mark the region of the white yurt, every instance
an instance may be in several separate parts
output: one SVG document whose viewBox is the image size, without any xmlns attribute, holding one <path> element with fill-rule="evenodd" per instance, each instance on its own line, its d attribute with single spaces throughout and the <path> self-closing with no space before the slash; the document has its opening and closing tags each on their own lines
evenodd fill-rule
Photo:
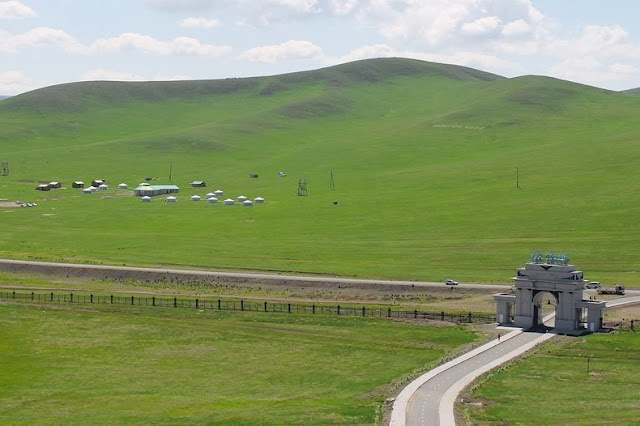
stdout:
<svg viewBox="0 0 640 426">
<path fill-rule="evenodd" d="M 191 197 L 191 201 L 200 201 L 201 199 L 202 198 L 198 195 L 194 195 L 192 196 Z"/>
<path fill-rule="evenodd" d="M 149 202 L 151 201 L 151 197 L 147 196 L 143 196 L 142 198 L 141 196 L 141 201 L 144 202 Z"/>
<path fill-rule="evenodd" d="M 167 202 L 176 202 L 177 200 L 178 199 L 174 196 L 168 196 L 166 199 Z"/>
<path fill-rule="evenodd" d="M 92 186 L 88 188 L 91 192 L 95 192 L 99 189 L 96 187 Z"/>
<path fill-rule="evenodd" d="M 95 187 L 89 187 L 84 189 L 81 191 L 85 194 L 90 194 L 94 192 L 94 191 L 91 189 Z"/>
<path fill-rule="evenodd" d="M 217 189 L 219 190 L 214 191 L 214 195 L 217 197 L 219 197 L 223 195 L 224 195 L 224 191 Z"/>
<path fill-rule="evenodd" d="M 237 199 L 239 202 L 243 202 L 247 200 L 247 197 L 243 195 L 241 195 L 237 197 Z"/>
<path fill-rule="evenodd" d="M 254 200 L 255 203 L 264 203 L 264 198 L 260 197 L 256 197 Z"/>
<path fill-rule="evenodd" d="M 233 205 L 235 201 L 233 199 L 229 198 L 228 198 L 224 200 L 224 204 L 227 205 Z"/>
<path fill-rule="evenodd" d="M 98 189 L 101 190 L 108 190 L 108 185 L 104 184 L 102 184 L 98 186 Z"/>
<path fill-rule="evenodd" d="M 128 187 L 129 186 L 125 183 L 120 183 L 118 186 L 119 189 L 127 189 Z"/>
<path fill-rule="evenodd" d="M 219 199 L 215 197 L 211 197 L 207 199 L 209 203 L 218 203 Z"/>
<path fill-rule="evenodd" d="M 207 199 L 212 198 L 217 196 L 212 192 L 210 192 L 206 194 L 206 197 Z"/>
<path fill-rule="evenodd" d="M 243 206 L 248 207 L 253 206 L 253 202 L 252 201 L 247 199 L 242 202 Z"/>
</svg>

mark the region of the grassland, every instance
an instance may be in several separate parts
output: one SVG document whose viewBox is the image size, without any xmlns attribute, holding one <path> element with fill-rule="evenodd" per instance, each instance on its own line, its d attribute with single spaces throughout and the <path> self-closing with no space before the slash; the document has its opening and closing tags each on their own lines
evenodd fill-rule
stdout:
<svg viewBox="0 0 640 426">
<path fill-rule="evenodd" d="M 640 98 L 541 77 L 507 79 L 474 70 L 399 59 L 359 62 L 317 71 L 262 78 L 191 82 L 143 83 L 81 83 L 48 88 L 3 100 L 0 104 L 0 156 L 9 161 L 11 174 L 0 178 L 0 198 L 39 202 L 34 209 L 2 208 L 3 237 L 0 243 L 0 256 L 21 259 L 136 265 L 279 271 L 360 277 L 485 282 L 506 282 L 535 249 L 566 251 L 588 279 L 639 285 L 640 260 L 637 245 L 639 204 L 636 165 L 640 157 L 638 112 Z M 168 184 L 170 163 L 173 182 L 182 187 L 178 203 L 141 203 L 128 192 L 113 189 L 122 181 L 134 186 L 148 176 Z M 188 196 L 220 188 L 230 196 L 264 196 L 266 204 L 249 208 L 189 202 Z M 85 195 L 69 188 L 71 181 L 105 177 L 112 188 L 106 193 Z M 35 193 L 36 182 L 62 181 L 68 189 Z M 309 197 L 295 197 L 299 178 L 308 180 Z M 206 190 L 189 189 L 187 183 L 195 179 L 208 181 Z M 331 171 L 336 190 L 329 189 Z"/>
<path fill-rule="evenodd" d="M 483 378 L 466 398 L 465 410 L 468 418 L 476 424 L 555 425 L 559 424 L 588 425 L 614 424 L 625 425 L 637 424 L 640 419 L 640 383 L 637 372 L 640 365 L 640 339 L 635 331 L 621 331 L 610 334 L 595 334 L 587 337 L 546 344 L 527 357 L 517 361 Z"/>
<path fill-rule="evenodd" d="M 383 402 L 407 376 L 417 373 L 458 348 L 477 339 L 472 332 L 462 327 L 429 327 L 377 319 L 213 311 L 103 306 L 85 306 L 0 304 L 0 362 L 4 368 L 0 380 L 0 422 L 5 425 L 31 423 L 98 424 L 371 424 L 381 419 Z"/>
</svg>

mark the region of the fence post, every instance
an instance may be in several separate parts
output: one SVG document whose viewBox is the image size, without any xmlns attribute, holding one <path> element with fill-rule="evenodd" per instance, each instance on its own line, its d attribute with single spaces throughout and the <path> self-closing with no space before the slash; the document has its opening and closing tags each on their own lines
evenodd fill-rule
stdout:
<svg viewBox="0 0 640 426">
<path fill-rule="evenodd" d="M 416 310 L 414 310 L 414 319 L 417 319 L 418 313 L 418 311 Z"/>
<path fill-rule="evenodd" d="M 244 302 L 242 299 L 240 302 L 241 311 L 244 311 Z"/>
<path fill-rule="evenodd" d="M 267 310 L 267 303 L 265 300 L 264 305 L 264 312 L 267 312 L 268 308 Z"/>
<path fill-rule="evenodd" d="M 177 299 L 178 298 L 174 297 L 174 308 L 178 307 L 177 306 Z"/>
<path fill-rule="evenodd" d="M 114 297 L 112 294 L 110 297 L 110 303 L 113 304 Z"/>
<path fill-rule="evenodd" d="M 53 301 L 54 295 L 52 291 L 51 294 L 51 301 Z"/>
<path fill-rule="evenodd" d="M 288 303 L 288 313 L 291 313 L 291 303 Z"/>
<path fill-rule="evenodd" d="M 134 296 L 131 296 L 131 305 L 134 305 Z"/>
<path fill-rule="evenodd" d="M 316 312 L 316 306 L 314 303 L 312 306 L 312 314 L 315 314 Z"/>
<path fill-rule="evenodd" d="M 444 315 L 445 317 L 444 311 L 441 311 L 441 321 L 444 321 Z"/>
<path fill-rule="evenodd" d="M 468 322 L 471 323 L 472 323 L 472 314 L 470 311 L 468 314 Z"/>
<path fill-rule="evenodd" d="M 152 306 L 155 306 L 155 296 L 152 296 Z"/>
<path fill-rule="evenodd" d="M 391 315 L 391 308 L 388 308 L 387 313 L 387 315 L 390 319 Z"/>
<path fill-rule="evenodd" d="M 71 293 L 70 296 L 70 302 L 73 302 L 73 293 Z"/>
<path fill-rule="evenodd" d="M 363 305 L 362 310 L 362 315 L 363 317 L 366 316 L 366 309 Z"/>
<path fill-rule="evenodd" d="M 196 299 L 195 304 L 196 302 L 196 309 L 200 308 L 199 307 L 199 299 Z"/>
<path fill-rule="evenodd" d="M 218 299 L 218 310 L 221 310 L 221 301 L 222 300 Z"/>
<path fill-rule="evenodd" d="M 90 303 L 93 303 L 93 294 L 91 294 L 90 297 Z"/>
<path fill-rule="evenodd" d="M 631 329 L 633 332 L 634 328 L 634 320 L 631 320 Z"/>
<path fill-rule="evenodd" d="M 337 305 L 337 315 L 340 315 L 340 305 Z"/>
</svg>

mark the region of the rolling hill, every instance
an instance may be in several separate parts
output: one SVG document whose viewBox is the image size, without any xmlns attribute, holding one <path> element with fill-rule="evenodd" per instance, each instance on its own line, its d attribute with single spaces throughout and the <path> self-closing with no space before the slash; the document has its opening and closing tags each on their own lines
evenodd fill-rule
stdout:
<svg viewBox="0 0 640 426">
<path fill-rule="evenodd" d="M 0 102 L 0 146 L 12 172 L 0 178 L 0 199 L 39 200 L 37 209 L 6 209 L 2 216 L 7 230 L 0 245 L 1 257 L 82 262 L 277 271 L 423 280 L 506 281 L 535 249 L 566 251 L 589 279 L 640 284 L 637 245 L 639 204 L 636 165 L 640 155 L 637 97 L 539 76 L 527 76 L 510 79 L 468 68 L 396 58 L 359 61 L 319 70 L 266 77 L 201 81 L 131 83 L 88 82 L 51 86 Z M 43 194 L 34 192 L 36 182 L 89 180 L 101 177 L 113 186 L 122 181 L 134 185 L 151 176 L 160 184 L 171 180 L 182 188 L 176 205 L 156 201 L 144 205 L 127 192 L 110 189 L 105 196 L 87 196 L 68 188 Z M 188 196 L 220 188 L 230 196 L 264 196 L 266 204 L 249 208 L 190 202 Z M 308 197 L 295 196 L 299 181 L 307 181 Z M 209 189 L 188 188 L 189 181 L 206 180 Z"/>
</svg>

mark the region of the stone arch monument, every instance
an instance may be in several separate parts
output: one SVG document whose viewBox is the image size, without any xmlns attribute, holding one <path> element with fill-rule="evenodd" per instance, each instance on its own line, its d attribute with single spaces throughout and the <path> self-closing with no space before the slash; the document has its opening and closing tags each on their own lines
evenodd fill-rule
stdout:
<svg viewBox="0 0 640 426">
<path fill-rule="evenodd" d="M 556 303 L 555 329 L 560 332 L 574 334 L 588 331 L 595 332 L 602 328 L 603 311 L 607 302 L 585 299 L 584 292 L 586 281 L 583 277 L 583 272 L 575 269 L 574 265 L 569 264 L 569 259 L 567 255 L 550 253 L 545 255 L 540 252 L 534 252 L 531 261 L 516 270 L 516 276 L 512 278 L 514 282 L 514 293 L 503 293 L 493 295 L 497 305 L 497 322 L 501 325 L 512 325 L 526 329 L 542 325 L 542 309 L 541 294 L 546 293 L 551 294 Z"/>
</svg>

